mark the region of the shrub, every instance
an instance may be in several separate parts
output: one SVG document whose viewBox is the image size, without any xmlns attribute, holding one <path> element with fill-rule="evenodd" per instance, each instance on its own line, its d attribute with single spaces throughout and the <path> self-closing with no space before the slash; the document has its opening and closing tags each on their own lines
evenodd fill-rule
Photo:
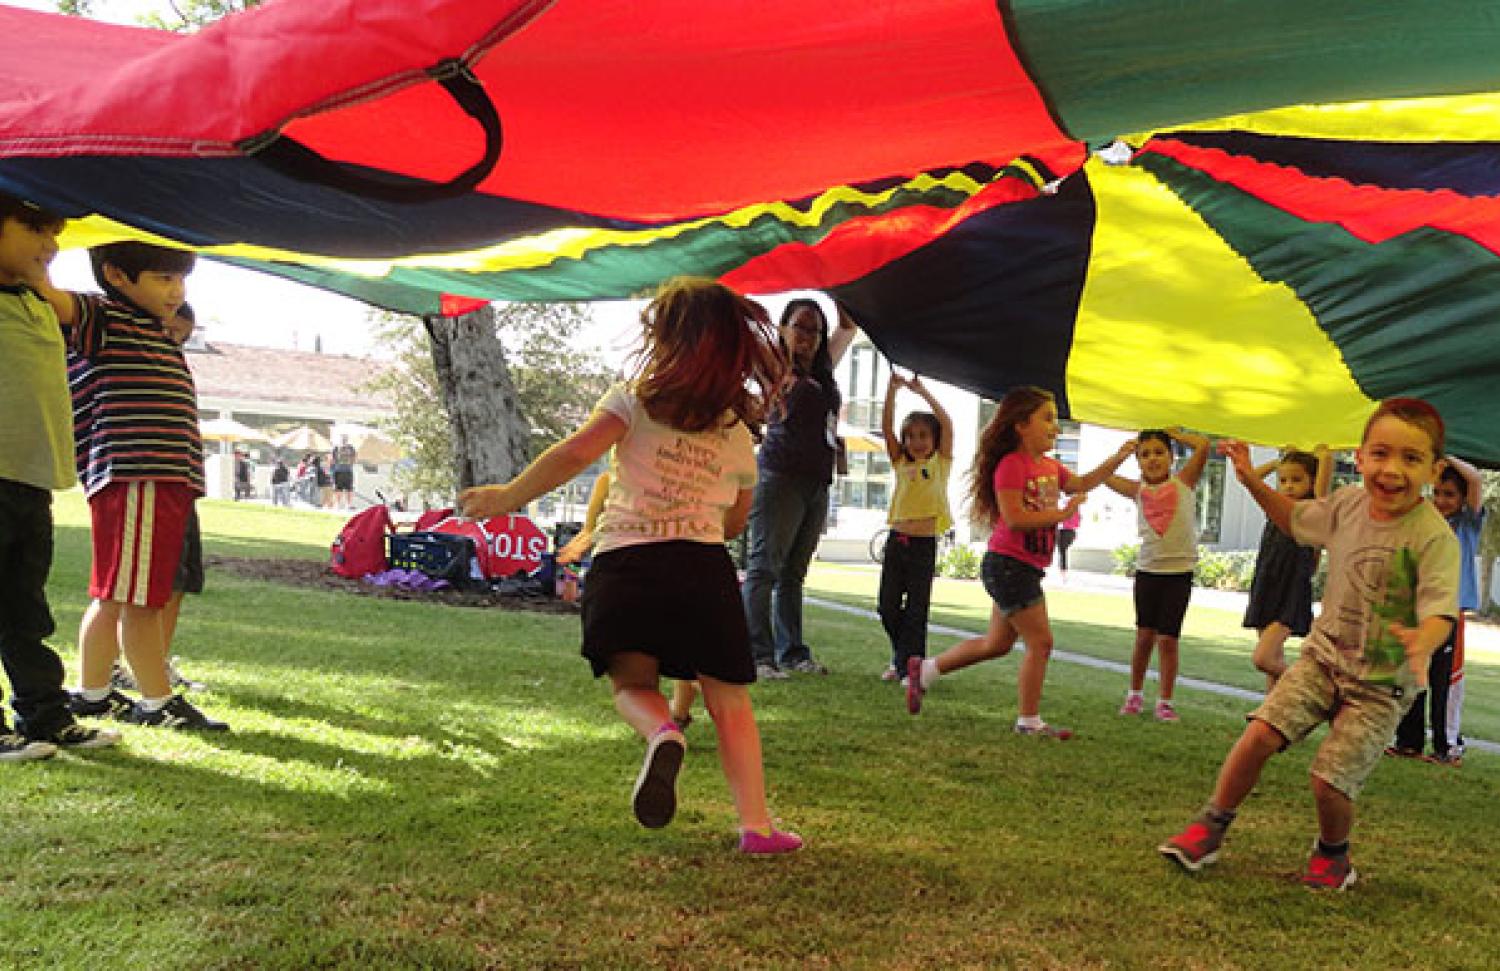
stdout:
<svg viewBox="0 0 1500 971">
<path fill-rule="evenodd" d="M 1199 586 L 1216 589 L 1238 591 L 1249 591 L 1253 579 L 1256 555 L 1254 551 L 1219 552 L 1200 549 L 1198 562 L 1195 572 L 1195 583 Z"/>
<path fill-rule="evenodd" d="M 980 574 L 981 555 L 969 546 L 964 544 L 956 544 L 939 556 L 938 572 L 941 576 L 960 579 L 977 579 Z"/>
<path fill-rule="evenodd" d="M 1128 544 L 1115 548 L 1112 552 L 1114 563 L 1114 573 L 1129 576 L 1134 576 L 1139 552 L 1139 544 Z"/>
</svg>

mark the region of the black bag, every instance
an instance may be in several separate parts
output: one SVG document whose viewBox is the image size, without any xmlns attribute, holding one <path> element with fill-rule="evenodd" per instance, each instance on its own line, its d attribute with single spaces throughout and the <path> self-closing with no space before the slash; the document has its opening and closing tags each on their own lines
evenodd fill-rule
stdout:
<svg viewBox="0 0 1500 971">
<path fill-rule="evenodd" d="M 471 537 L 449 533 L 421 531 L 409 533 L 395 533 L 390 536 L 390 564 L 392 568 L 415 570 L 435 579 L 442 579 L 461 589 L 485 585 L 478 563 L 474 541 Z"/>
</svg>

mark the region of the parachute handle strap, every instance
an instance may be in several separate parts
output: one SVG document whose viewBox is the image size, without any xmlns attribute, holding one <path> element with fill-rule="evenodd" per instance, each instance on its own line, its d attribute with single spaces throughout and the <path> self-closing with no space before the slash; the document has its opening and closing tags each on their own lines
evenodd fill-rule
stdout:
<svg viewBox="0 0 1500 971">
<path fill-rule="evenodd" d="M 503 144 L 502 124 L 497 111 L 480 81 L 464 63 L 455 59 L 445 59 L 427 70 L 427 74 L 441 85 L 460 108 L 480 125 L 485 135 L 484 153 L 480 160 L 452 179 L 444 183 L 377 178 L 356 167 L 332 161 L 278 131 L 242 142 L 240 147 L 249 155 L 293 179 L 327 186 L 353 194 L 394 203 L 421 203 L 459 196 L 475 188 L 492 172 L 500 157 Z"/>
</svg>

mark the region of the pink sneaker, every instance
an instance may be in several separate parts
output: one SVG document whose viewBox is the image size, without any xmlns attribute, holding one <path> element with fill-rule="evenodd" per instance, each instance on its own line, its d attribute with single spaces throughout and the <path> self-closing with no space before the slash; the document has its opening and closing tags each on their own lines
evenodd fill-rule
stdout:
<svg viewBox="0 0 1500 971">
<path fill-rule="evenodd" d="M 1157 701 L 1154 711 L 1154 717 L 1159 722 L 1178 722 L 1179 718 L 1171 702 L 1166 700 Z"/>
<path fill-rule="evenodd" d="M 739 852 L 748 855 L 769 855 L 790 853 L 799 850 L 804 845 L 801 837 L 793 833 L 780 831 L 772 828 L 769 833 L 762 833 L 752 830 L 742 830 L 739 845 Z"/>
<path fill-rule="evenodd" d="M 1122 716 L 1133 716 L 1141 714 L 1143 707 L 1143 699 L 1141 695 L 1137 694 L 1128 694 L 1126 699 L 1120 708 L 1118 713 Z"/>
<path fill-rule="evenodd" d="M 925 690 L 922 684 L 922 670 L 924 659 L 920 657 L 914 656 L 908 658 L 906 674 L 906 700 L 909 713 L 915 715 L 920 713 Z"/>
</svg>

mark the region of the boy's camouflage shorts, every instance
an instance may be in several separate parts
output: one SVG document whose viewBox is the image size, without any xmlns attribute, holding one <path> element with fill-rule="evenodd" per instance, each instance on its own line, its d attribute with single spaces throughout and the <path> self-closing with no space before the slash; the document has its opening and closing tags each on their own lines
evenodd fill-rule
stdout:
<svg viewBox="0 0 1500 971">
<path fill-rule="evenodd" d="M 1287 669 L 1259 707 L 1246 717 L 1266 723 L 1285 738 L 1288 745 L 1302 740 L 1323 722 L 1330 722 L 1330 732 L 1317 751 L 1309 771 L 1352 800 L 1356 798 L 1362 786 L 1393 737 L 1396 727 L 1418 692 L 1382 685 L 1374 685 L 1329 669 L 1303 655 Z"/>
</svg>

